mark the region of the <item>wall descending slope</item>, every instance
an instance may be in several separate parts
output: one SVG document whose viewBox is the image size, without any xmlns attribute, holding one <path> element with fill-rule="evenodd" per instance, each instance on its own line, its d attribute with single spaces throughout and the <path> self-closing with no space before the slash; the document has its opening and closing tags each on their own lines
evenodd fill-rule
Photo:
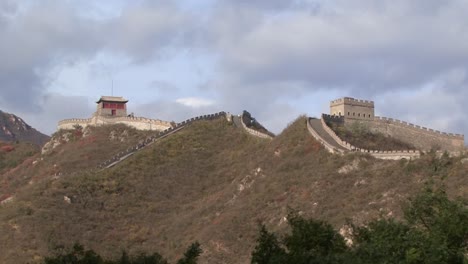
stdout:
<svg viewBox="0 0 468 264">
<path fill-rule="evenodd" d="M 417 148 L 424 151 L 428 151 L 432 149 L 452 152 L 457 151 L 464 151 L 464 135 L 448 133 L 442 132 L 395 119 L 383 117 L 376 117 L 372 120 L 360 120 L 344 119 L 343 121 L 345 125 L 349 126 L 357 122 L 364 124 L 373 132 L 378 132 L 383 134 L 413 145 Z M 321 117 L 327 121 L 337 122 L 337 120 L 334 116 L 324 115 Z"/>
<path fill-rule="evenodd" d="M 381 159 L 388 159 L 392 160 L 409 159 L 417 158 L 420 156 L 420 152 L 415 150 L 399 151 L 392 151 L 370 150 L 363 149 L 352 146 L 351 144 L 342 140 L 336 135 L 334 131 L 329 128 L 326 124 L 325 119 L 329 120 L 336 119 L 337 122 L 343 121 L 343 117 L 338 117 L 326 115 L 322 115 L 322 119 L 309 118 L 307 125 L 309 131 L 315 139 L 316 138 L 330 153 L 335 153 L 358 152 L 367 153 L 376 158 Z"/>
<path fill-rule="evenodd" d="M 222 117 L 226 118 L 226 112 L 219 112 L 219 113 L 200 116 L 188 119 L 180 123 L 176 124 L 176 126 L 166 129 L 152 136 L 140 141 L 136 146 L 130 148 L 125 151 L 118 153 L 108 160 L 99 165 L 97 169 L 103 169 L 112 167 L 131 156 L 138 151 L 155 142 L 160 139 L 164 138 L 172 134 L 181 130 L 190 124 L 196 121 L 205 120 L 211 120 L 216 119 Z"/>
<path fill-rule="evenodd" d="M 254 128 L 256 127 L 254 126 L 250 127 L 245 123 L 246 115 L 248 115 L 247 119 L 248 119 L 252 118 L 248 112 L 246 111 L 244 111 L 242 115 L 239 117 L 242 128 L 244 129 L 250 134 L 260 138 L 271 139 L 274 137 L 274 134 L 265 129 L 265 128 L 258 123 L 258 124 L 262 129 L 262 130 Z"/>
<path fill-rule="evenodd" d="M 309 118 L 307 121 L 307 126 L 308 130 L 314 138 L 322 144 L 329 152 L 334 153 L 343 153 L 347 151 L 348 149 L 341 145 L 334 139 L 332 135 L 327 132 L 324 127 L 320 120 L 315 118 Z"/>
</svg>

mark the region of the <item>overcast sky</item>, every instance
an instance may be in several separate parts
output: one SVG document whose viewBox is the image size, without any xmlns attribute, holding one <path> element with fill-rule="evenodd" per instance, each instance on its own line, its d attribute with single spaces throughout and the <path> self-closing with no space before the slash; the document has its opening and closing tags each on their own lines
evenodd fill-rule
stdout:
<svg viewBox="0 0 468 264">
<path fill-rule="evenodd" d="M 299 115 L 318 116 L 323 112 L 328 113 L 328 101 L 345 96 L 375 100 L 377 115 L 396 118 L 447 132 L 468 134 L 468 125 L 465 115 L 468 98 L 468 0 L 287 0 L 181 0 L 177 1 L 67 0 L 0 0 L 0 110 L 17 114 L 34 127 L 47 134 L 53 133 L 59 120 L 67 118 L 88 118 L 95 110 L 95 101 L 102 95 L 123 96 L 130 100 L 127 108 L 136 115 L 178 122 L 188 117 L 224 110 L 235 114 L 247 110 L 269 129 L 278 133 Z"/>
</svg>

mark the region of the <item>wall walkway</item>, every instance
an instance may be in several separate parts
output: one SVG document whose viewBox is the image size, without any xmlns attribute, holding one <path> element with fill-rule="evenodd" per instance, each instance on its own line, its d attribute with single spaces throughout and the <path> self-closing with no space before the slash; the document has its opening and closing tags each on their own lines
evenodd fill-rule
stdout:
<svg viewBox="0 0 468 264">
<path fill-rule="evenodd" d="M 243 121 L 243 116 L 241 115 L 239 116 L 233 116 L 233 121 L 237 128 L 238 127 L 244 129 L 246 132 L 252 135 L 260 138 L 269 139 L 273 139 L 273 137 L 271 135 L 264 133 L 261 132 L 248 127 L 247 126 Z"/>
<path fill-rule="evenodd" d="M 358 152 L 367 153 L 376 158 L 381 159 L 399 160 L 402 159 L 412 159 L 420 157 L 420 152 L 416 150 L 400 151 L 391 151 L 369 150 L 358 148 L 340 139 L 333 130 L 326 125 L 325 119 L 331 117 L 328 115 L 322 115 L 322 119 L 309 118 L 307 126 L 309 131 L 315 139 L 316 138 L 330 153 L 337 153 Z"/>
<path fill-rule="evenodd" d="M 204 120 L 213 120 L 221 117 L 226 118 L 226 112 L 219 112 L 219 113 L 207 115 L 200 116 L 188 119 L 180 123 L 176 124 L 176 126 L 166 129 L 158 133 L 139 142 L 137 145 L 115 155 L 113 157 L 99 165 L 98 164 L 98 169 L 104 169 L 112 167 L 123 161 L 137 152 L 159 140 L 160 140 L 185 128 L 190 124 L 197 121 Z"/>
<path fill-rule="evenodd" d="M 307 124 L 308 129 L 312 136 L 322 144 L 329 152 L 334 153 L 344 153 L 347 149 L 341 146 L 324 128 L 320 119 L 313 118 L 309 118 Z"/>
<path fill-rule="evenodd" d="M 124 160 L 128 158 L 140 150 L 152 144 L 157 141 L 169 136 L 183 129 L 192 123 L 197 121 L 204 120 L 211 120 L 216 119 L 221 117 L 228 118 L 228 114 L 224 112 L 220 112 L 218 113 L 209 115 L 205 115 L 188 119 L 180 123 L 176 124 L 176 126 L 168 128 L 158 133 L 139 142 L 137 145 L 115 155 L 111 158 L 98 166 L 98 169 L 104 169 L 112 167 L 116 165 Z M 241 116 L 232 116 L 232 120 L 236 126 L 247 131 L 248 133 L 252 135 L 260 138 L 271 139 L 271 136 L 249 128 L 243 123 Z M 229 119 L 231 116 L 229 114 Z"/>
</svg>

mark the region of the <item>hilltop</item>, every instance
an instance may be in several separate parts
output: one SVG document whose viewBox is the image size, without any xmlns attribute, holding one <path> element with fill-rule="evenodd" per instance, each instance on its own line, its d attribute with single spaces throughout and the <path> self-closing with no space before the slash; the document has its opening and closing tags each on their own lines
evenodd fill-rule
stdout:
<svg viewBox="0 0 468 264">
<path fill-rule="evenodd" d="M 62 246 L 79 242 L 105 256 L 115 257 L 116 249 L 125 249 L 132 253 L 157 251 L 172 259 L 177 259 L 191 242 L 198 240 L 204 251 L 200 263 L 248 263 L 260 223 L 266 224 L 270 230 L 281 232 L 287 228 L 285 217 L 292 208 L 306 216 L 327 220 L 339 229 L 348 218 L 360 224 L 376 217 L 401 216 L 401 203 L 428 182 L 443 182 L 451 196 L 467 197 L 466 176 L 468 165 L 464 156 L 450 158 L 446 155 L 439 157 L 431 152 L 424 154 L 418 159 L 393 161 L 376 159 L 366 153 L 349 153 L 338 155 L 329 153 L 307 130 L 307 117 L 299 117 L 274 139 L 264 139 L 252 136 L 224 118 L 194 122 L 178 132 L 157 141 L 109 169 L 97 170 L 96 166 L 113 155 L 135 145 L 153 133 L 139 131 L 120 125 L 106 126 L 57 132 L 51 141 L 58 143 L 42 155 L 37 154 L 15 169 L 15 174 L 2 174 L 2 194 L 14 195 L 14 199 L 0 207 L 0 241 L 3 251 L 0 262 L 9 263 L 21 263 L 33 260 L 39 261 L 42 256 L 50 254 Z"/>
<path fill-rule="evenodd" d="M 17 116 L 13 114 L 2 112 L 0 109 L 0 141 L 16 141 L 29 142 L 41 146 L 48 141 L 50 137 L 41 133 L 27 124 L 24 120 Z"/>
</svg>

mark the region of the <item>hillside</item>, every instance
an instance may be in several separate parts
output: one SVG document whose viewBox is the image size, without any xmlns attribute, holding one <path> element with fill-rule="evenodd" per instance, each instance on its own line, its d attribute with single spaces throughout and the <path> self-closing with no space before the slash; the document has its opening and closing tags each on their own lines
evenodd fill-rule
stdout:
<svg viewBox="0 0 468 264">
<path fill-rule="evenodd" d="M 19 117 L 12 114 L 0 111 L 0 141 L 16 141 L 29 142 L 41 146 L 49 140 L 49 136 L 43 134 L 36 130 L 26 123 Z"/>
<path fill-rule="evenodd" d="M 0 175 L 4 173 L 8 170 L 16 167 L 29 158 L 39 153 L 41 149 L 36 145 L 31 143 L 25 142 L 0 142 Z"/>
<path fill-rule="evenodd" d="M 462 158 L 437 157 L 432 152 L 417 160 L 385 161 L 356 153 L 343 156 L 329 154 L 307 131 L 305 117 L 300 117 L 272 141 L 251 136 L 224 119 L 195 122 L 185 129 L 155 143 L 114 167 L 103 171 L 96 171 L 94 166 L 105 160 L 106 155 L 123 150 L 147 135 L 128 129 L 123 141 L 117 136 L 124 133 L 126 127 L 100 127 L 83 137 L 83 132 L 63 131 L 55 135 L 55 141 L 62 143 L 46 154 L 34 157 L 37 162 L 26 163 L 16 168 L 15 173 L 2 176 L 4 184 L 8 178 L 9 185 L 2 188 L 2 192 L 14 195 L 14 201 L 0 205 L 0 242 L 2 246 L 1 263 L 23 263 L 33 260 L 37 261 L 63 246 L 79 242 L 105 256 L 115 257 L 119 249 L 125 249 L 132 253 L 157 251 L 173 260 L 180 256 L 189 244 L 196 240 L 200 242 L 204 251 L 200 263 L 248 263 L 258 230 L 258 223 L 265 223 L 270 230 L 281 232 L 288 228 L 284 218 L 292 208 L 304 215 L 327 220 L 338 228 L 349 218 L 359 224 L 378 216 L 401 216 L 401 202 L 429 182 L 443 182 L 451 195 L 468 196 L 466 180 L 467 162 Z"/>
</svg>

